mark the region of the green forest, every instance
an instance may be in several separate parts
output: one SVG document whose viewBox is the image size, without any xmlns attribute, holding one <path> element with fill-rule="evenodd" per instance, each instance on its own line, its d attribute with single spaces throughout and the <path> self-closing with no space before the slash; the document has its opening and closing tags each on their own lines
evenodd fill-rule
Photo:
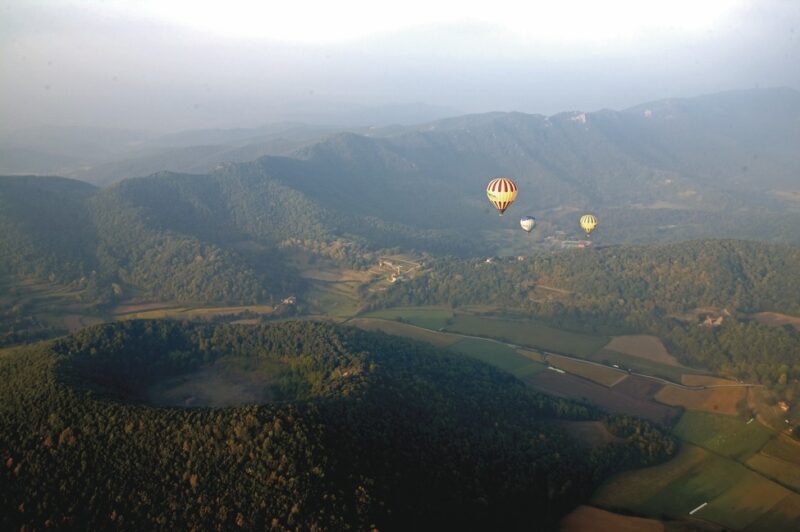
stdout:
<svg viewBox="0 0 800 532">
<path fill-rule="evenodd" d="M 135 321 L 86 329 L 73 335 L 0 354 L 0 456 L 3 466 L 0 487 L 0 521 L 4 529 L 59 527 L 86 529 L 366 529 L 404 530 L 423 527 L 550 529 L 603 479 L 616 471 L 662 461 L 676 453 L 676 441 L 650 423 L 626 417 L 607 418 L 606 425 L 619 442 L 589 450 L 570 438 L 554 421 L 604 419 L 595 407 L 537 394 L 511 376 L 484 364 L 448 354 L 421 343 L 319 323 L 291 322 L 254 327 L 186 324 L 170 321 Z M 157 379 L 187 373 L 229 356 L 273 361 L 279 368 L 271 385 L 278 399 L 268 404 L 250 404 L 223 409 L 163 407 L 148 403 L 142 392 Z"/>
</svg>

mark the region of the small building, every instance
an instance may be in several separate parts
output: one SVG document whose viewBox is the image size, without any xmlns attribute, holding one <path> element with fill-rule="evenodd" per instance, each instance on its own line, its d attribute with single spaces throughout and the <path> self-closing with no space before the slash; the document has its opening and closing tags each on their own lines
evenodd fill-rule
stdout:
<svg viewBox="0 0 800 532">
<path fill-rule="evenodd" d="M 782 400 L 777 403 L 779 407 L 782 411 L 787 412 L 790 410 L 790 403 L 784 400 Z"/>
<path fill-rule="evenodd" d="M 282 304 L 287 305 L 295 305 L 296 303 L 296 297 L 294 296 L 290 296 L 282 300 Z"/>
</svg>

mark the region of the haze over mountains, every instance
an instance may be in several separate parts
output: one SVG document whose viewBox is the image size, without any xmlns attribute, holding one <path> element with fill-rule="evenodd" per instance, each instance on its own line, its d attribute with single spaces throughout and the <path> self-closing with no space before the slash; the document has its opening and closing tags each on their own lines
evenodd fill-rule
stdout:
<svg viewBox="0 0 800 532">
<path fill-rule="evenodd" d="M 4 271 L 93 287 L 91 298 L 102 302 L 132 290 L 173 300 L 255 302 L 297 290 L 300 281 L 285 259 L 291 249 L 302 249 L 349 265 L 366 264 L 381 250 L 389 249 L 470 256 L 508 253 L 506 229 L 516 229 L 517 215 L 530 212 L 540 218 L 542 228 L 534 242 L 558 230 L 577 237 L 576 216 L 583 210 L 592 210 L 602 219 L 597 244 L 668 241 L 689 238 L 750 238 L 797 244 L 800 240 L 795 229 L 800 218 L 796 170 L 800 161 L 800 93 L 787 89 L 730 92 L 691 99 L 655 102 L 624 111 L 570 112 L 548 117 L 518 113 L 470 115 L 420 125 L 331 134 L 319 129 L 286 125 L 273 129 L 187 132 L 144 144 L 171 143 L 175 148 L 139 163 L 214 166 L 209 173 L 157 173 L 145 178 L 126 179 L 104 189 L 64 178 L 10 177 L 0 179 L 0 242 Z M 522 192 L 506 218 L 498 218 L 484 198 L 483 187 L 490 176 L 514 175 Z M 265 156 L 250 162 L 211 162 L 219 152 L 245 155 L 276 143 L 303 145 L 287 156 Z M 132 137 L 121 134 L 97 139 L 74 138 L 72 146 L 116 154 Z M 224 146 L 214 151 L 196 141 Z M 136 168 L 137 162 L 129 161 L 116 167 Z M 198 161 L 191 153 L 213 154 Z"/>
</svg>

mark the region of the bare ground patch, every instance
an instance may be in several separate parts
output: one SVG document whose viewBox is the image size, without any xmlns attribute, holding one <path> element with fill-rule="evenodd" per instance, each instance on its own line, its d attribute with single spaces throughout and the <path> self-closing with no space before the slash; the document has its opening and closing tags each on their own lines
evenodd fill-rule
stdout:
<svg viewBox="0 0 800 532">
<path fill-rule="evenodd" d="M 629 335 L 614 337 L 605 347 L 605 349 L 614 351 L 668 365 L 679 366 L 681 365 L 676 358 L 669 354 L 662 342 L 657 337 L 648 335 Z"/>
</svg>

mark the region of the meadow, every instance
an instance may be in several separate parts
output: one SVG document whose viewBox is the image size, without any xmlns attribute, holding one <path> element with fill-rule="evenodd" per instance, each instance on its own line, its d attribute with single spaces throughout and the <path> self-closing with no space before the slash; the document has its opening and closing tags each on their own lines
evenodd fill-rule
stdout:
<svg viewBox="0 0 800 532">
<path fill-rule="evenodd" d="M 675 434 L 683 440 L 705 448 L 720 455 L 737 460 L 744 461 L 757 452 L 769 441 L 774 437 L 774 433 L 757 422 L 748 423 L 738 418 L 695 411 L 687 411 L 681 418 L 674 430 Z"/>
<path fill-rule="evenodd" d="M 453 312 L 449 309 L 445 307 L 423 307 L 399 307 L 364 313 L 359 317 L 400 321 L 421 327 L 434 330 L 438 330 L 445 327 L 447 323 L 453 316 Z"/>
<path fill-rule="evenodd" d="M 544 350 L 571 354 L 586 358 L 590 357 L 602 349 L 608 342 L 608 337 L 594 336 L 557 329 L 532 320 L 517 320 L 474 316 L 456 315 L 446 326 L 446 330 L 463 334 L 493 338 L 524 346 L 533 347 Z"/>
<path fill-rule="evenodd" d="M 545 370 L 547 366 L 521 354 L 507 345 L 493 341 L 467 338 L 452 345 L 448 348 L 454 352 L 485 362 L 510 373 L 519 378 L 529 377 Z"/>
</svg>

